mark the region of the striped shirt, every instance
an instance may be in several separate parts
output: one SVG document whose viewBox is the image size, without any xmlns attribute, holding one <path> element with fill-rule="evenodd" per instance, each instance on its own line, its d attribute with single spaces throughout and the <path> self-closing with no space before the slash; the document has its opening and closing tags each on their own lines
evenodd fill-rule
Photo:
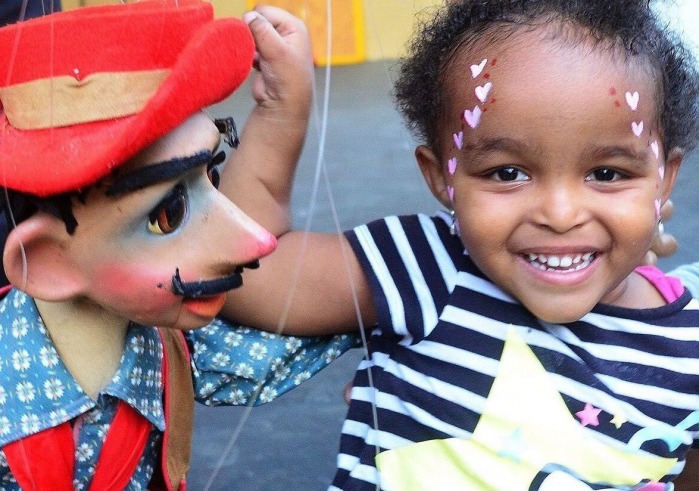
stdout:
<svg viewBox="0 0 699 491">
<path fill-rule="evenodd" d="M 370 359 L 362 362 L 356 373 L 349 412 L 342 431 L 337 473 L 330 489 L 490 490 L 637 489 L 670 490 L 668 482 L 682 470 L 686 452 L 699 438 L 699 305 L 687 292 L 664 307 L 640 310 L 601 305 L 577 322 L 557 326 L 540 321 L 490 281 L 474 266 L 457 237 L 450 236 L 445 217 L 414 216 L 387 218 L 355 229 L 347 234 L 371 285 L 379 322 L 369 337 Z"/>
</svg>

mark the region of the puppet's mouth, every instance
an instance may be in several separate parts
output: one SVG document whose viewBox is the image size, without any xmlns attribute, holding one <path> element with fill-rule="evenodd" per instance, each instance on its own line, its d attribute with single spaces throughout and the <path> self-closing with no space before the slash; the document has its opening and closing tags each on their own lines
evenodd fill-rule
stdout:
<svg viewBox="0 0 699 491">
<path fill-rule="evenodd" d="M 178 267 L 172 279 L 173 293 L 183 296 L 187 299 L 198 299 L 204 297 L 213 297 L 242 286 L 243 282 L 242 277 L 242 273 L 244 268 L 254 269 L 260 266 L 257 260 L 250 263 L 243 265 L 237 267 L 234 272 L 227 276 L 210 280 L 202 280 L 190 282 L 185 282 L 181 279 Z"/>
<path fill-rule="evenodd" d="M 185 298 L 182 303 L 187 310 L 194 314 L 203 318 L 213 318 L 220 312 L 224 305 L 226 300 L 225 292 L 217 295 L 197 298 Z"/>
</svg>

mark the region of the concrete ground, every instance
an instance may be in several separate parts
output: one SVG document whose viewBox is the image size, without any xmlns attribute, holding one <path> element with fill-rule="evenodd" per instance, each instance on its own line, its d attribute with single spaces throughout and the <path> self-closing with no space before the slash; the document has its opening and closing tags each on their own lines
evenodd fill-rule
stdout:
<svg viewBox="0 0 699 491">
<path fill-rule="evenodd" d="M 350 379 L 361 356 L 360 349 L 345 355 L 311 380 L 268 405 L 255 408 L 197 408 L 192 466 L 189 476 L 191 490 L 312 491 L 325 489 L 333 476 L 340 429 L 346 410 L 341 390 Z M 327 175 L 341 230 L 387 215 L 419 212 L 429 213 L 438 209 L 437 203 L 428 193 L 413 157 L 414 143 L 392 106 L 390 95 L 393 61 L 332 68 L 331 72 L 327 138 L 324 150 Z M 681 249 L 677 255 L 660 263 L 664 269 L 699 258 L 699 251 L 693 248 L 699 239 L 699 196 L 695 189 L 699 179 L 699 154 L 686 159 L 673 199 L 676 205 L 676 215 L 665 227 L 679 239 Z M 313 121 L 298 174 L 294 200 L 294 215 L 297 227 L 305 227 L 308 218 L 312 216 L 311 230 L 335 231 L 329 196 L 323 181 L 315 203 L 311 202 L 319 136 L 318 125 Z M 243 87 L 236 95 L 215 109 L 215 114 L 236 116 L 241 122 L 251 106 L 248 87 Z M 317 69 L 317 99 L 321 102 L 325 76 L 324 69 Z"/>
</svg>

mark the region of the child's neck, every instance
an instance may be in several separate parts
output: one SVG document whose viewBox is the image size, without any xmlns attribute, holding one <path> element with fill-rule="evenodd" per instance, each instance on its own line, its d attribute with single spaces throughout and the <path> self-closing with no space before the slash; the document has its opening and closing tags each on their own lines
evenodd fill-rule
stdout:
<svg viewBox="0 0 699 491">
<path fill-rule="evenodd" d="M 76 300 L 64 302 L 47 302 L 35 299 L 38 310 L 61 359 L 82 389 L 95 400 L 99 392 L 111 380 L 119 365 L 124 347 L 128 321 L 107 311 L 87 300 Z"/>
</svg>

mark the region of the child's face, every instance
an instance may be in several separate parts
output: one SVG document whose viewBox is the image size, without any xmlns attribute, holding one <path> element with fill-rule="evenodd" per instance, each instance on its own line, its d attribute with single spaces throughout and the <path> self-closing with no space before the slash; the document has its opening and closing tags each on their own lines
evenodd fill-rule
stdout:
<svg viewBox="0 0 699 491">
<path fill-rule="evenodd" d="M 138 323 L 185 329 L 199 327 L 210 322 L 220 309 L 225 298 L 225 291 L 210 292 L 197 299 L 174 292 L 173 279 L 177 272 L 183 282 L 219 280 L 235 273 L 236 268 L 271 252 L 276 244 L 275 238 L 250 219 L 215 188 L 207 171 L 207 159 L 186 165 L 172 177 L 157 178 L 145 188 L 114 197 L 106 197 L 104 186 L 91 190 L 84 205 L 76 201 L 74 212 L 78 225 L 74 235 L 67 239 L 67 253 L 74 263 L 83 284 L 81 289 L 85 297 L 112 312 Z M 121 169 L 117 177 L 108 179 L 107 186 L 123 181 L 123 177 L 153 165 L 216 150 L 220 136 L 212 122 L 202 114 L 197 114 L 138 155 Z"/>
<path fill-rule="evenodd" d="M 657 126 L 655 84 L 648 71 L 586 46 L 566 46 L 556 40 L 541 40 L 541 31 L 517 34 L 508 40 L 485 48 L 463 49 L 448 73 L 446 88 L 447 112 L 441 124 L 439 151 L 433 152 L 423 146 L 416 152 L 429 185 L 442 203 L 456 211 L 463 244 L 480 270 L 540 318 L 551 323 L 578 320 L 599 302 L 634 307 L 639 303 L 626 278 L 642 260 L 656 234 L 660 204 L 669 196 L 682 156 L 668 159 Z"/>
</svg>

